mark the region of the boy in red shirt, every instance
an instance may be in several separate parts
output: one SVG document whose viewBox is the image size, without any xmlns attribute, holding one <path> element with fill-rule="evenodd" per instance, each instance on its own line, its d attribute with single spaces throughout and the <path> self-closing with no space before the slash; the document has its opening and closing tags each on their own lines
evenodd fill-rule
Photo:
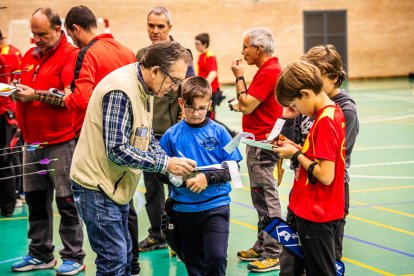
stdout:
<svg viewBox="0 0 414 276">
<path fill-rule="evenodd" d="M 315 118 L 315 122 L 302 147 L 290 141 L 283 142 L 274 150 L 281 158 L 297 160 L 300 165 L 296 171 L 294 183 L 290 199 L 289 207 L 295 215 L 297 223 L 296 227 L 304 252 L 307 275 L 336 275 L 334 233 L 344 215 L 344 182 L 345 160 L 345 120 L 341 109 L 322 91 L 323 83 L 319 69 L 313 65 L 304 61 L 296 61 L 287 66 L 280 76 L 276 90 L 277 99 L 280 104 L 302 114 Z"/>
</svg>

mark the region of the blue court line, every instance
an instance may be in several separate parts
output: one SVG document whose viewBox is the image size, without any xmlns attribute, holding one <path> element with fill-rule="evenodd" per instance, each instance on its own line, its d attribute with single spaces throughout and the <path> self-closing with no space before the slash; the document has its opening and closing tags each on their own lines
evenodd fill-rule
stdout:
<svg viewBox="0 0 414 276">
<path fill-rule="evenodd" d="M 345 237 L 355 241 L 359 242 L 376 247 L 384 250 L 389 251 L 406 256 L 411 257 L 409 258 L 414 258 L 414 255 L 409 253 L 391 248 L 387 247 L 374 243 L 360 239 L 357 238 L 352 236 L 346 235 L 343 236 Z M 232 201 L 232 203 L 246 208 L 255 210 L 256 209 L 252 206 L 242 203 L 234 201 Z M 374 204 L 377 206 L 379 206 L 379 204 Z M 366 206 L 361 206 L 364 207 Z"/>
<path fill-rule="evenodd" d="M 360 205 L 352 205 L 349 207 L 354 208 L 363 208 L 377 206 L 385 206 L 394 205 L 409 204 L 413 204 L 414 202 L 414 201 L 407 201 L 403 202 L 396 202 L 384 203 L 376 204 Z"/>
<path fill-rule="evenodd" d="M 412 258 L 414 258 L 414 254 L 412 254 L 398 250 L 388 247 L 387 247 L 370 242 L 364 240 L 348 235 L 344 235 L 344 237 L 369 245 L 382 249 L 406 256 Z"/>
</svg>

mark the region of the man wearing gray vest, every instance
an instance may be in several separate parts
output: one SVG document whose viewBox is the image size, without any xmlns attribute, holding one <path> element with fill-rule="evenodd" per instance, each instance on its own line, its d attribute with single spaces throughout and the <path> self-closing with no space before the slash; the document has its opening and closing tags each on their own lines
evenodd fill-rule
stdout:
<svg viewBox="0 0 414 276">
<path fill-rule="evenodd" d="M 96 87 L 90 99 L 80 137 L 73 156 L 71 171 L 72 186 L 76 207 L 86 226 L 91 246 L 96 255 L 97 275 L 131 275 L 131 241 L 128 229 L 128 203 L 133 196 L 142 171 L 169 173 L 180 176 L 185 176 L 194 172 L 195 161 L 184 158 L 168 157 L 154 138 L 152 128 L 153 96 L 162 97 L 171 89 L 176 91 L 185 76 L 190 60 L 187 50 L 175 42 L 164 42 L 152 45 L 140 63 L 134 63 L 120 68 L 107 75 Z"/>
</svg>

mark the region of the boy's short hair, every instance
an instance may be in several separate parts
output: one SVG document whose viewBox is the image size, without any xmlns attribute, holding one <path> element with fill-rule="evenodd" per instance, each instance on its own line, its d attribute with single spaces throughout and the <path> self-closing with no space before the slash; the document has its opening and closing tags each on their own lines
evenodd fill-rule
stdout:
<svg viewBox="0 0 414 276">
<path fill-rule="evenodd" d="M 346 75 L 346 74 L 343 68 L 343 65 L 340 54 L 337 51 L 334 45 L 328 44 L 326 45 L 319 45 L 311 48 L 302 58 L 304 60 L 309 62 L 318 67 L 322 74 L 327 75 L 331 79 L 338 78 L 336 84 L 335 82 L 335 87 L 339 88 L 344 80 Z"/>
<path fill-rule="evenodd" d="M 206 97 L 211 98 L 212 93 L 212 89 L 210 84 L 205 78 L 199 76 L 195 76 L 185 79 L 181 85 L 181 97 L 186 105 L 193 105 L 194 103 L 194 98 L 204 98 Z"/>
<path fill-rule="evenodd" d="M 323 86 L 323 82 L 321 76 L 320 70 L 316 66 L 312 64 L 302 60 L 298 60 L 289 64 L 282 72 L 279 77 L 277 84 L 276 91 L 276 96 L 277 100 L 282 106 L 287 107 L 294 99 L 299 98 L 299 100 L 302 96 L 301 90 L 306 89 L 312 90 L 315 94 L 319 94 L 322 90 Z"/>
<path fill-rule="evenodd" d="M 200 41 L 202 45 L 206 45 L 207 49 L 209 46 L 210 41 L 209 34 L 207 33 L 202 33 L 198 35 L 195 37 L 195 41 L 196 40 Z"/>
</svg>

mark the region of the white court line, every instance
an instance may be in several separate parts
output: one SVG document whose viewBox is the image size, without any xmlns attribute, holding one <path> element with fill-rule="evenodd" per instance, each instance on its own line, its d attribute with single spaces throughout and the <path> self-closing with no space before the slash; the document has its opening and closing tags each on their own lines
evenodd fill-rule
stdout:
<svg viewBox="0 0 414 276">
<path fill-rule="evenodd" d="M 353 149 L 354 153 L 356 151 L 362 151 L 379 150 L 397 149 L 409 149 L 414 148 L 414 145 L 397 145 L 395 146 L 386 146 L 368 147 L 363 147 L 359 148 L 357 147 Z"/>
<path fill-rule="evenodd" d="M 409 176 L 405 177 L 406 176 L 384 176 L 366 175 L 355 175 L 351 174 L 350 177 L 352 178 L 356 178 L 373 179 L 391 179 L 408 180 L 414 180 L 414 175 L 413 177 Z"/>
<path fill-rule="evenodd" d="M 363 164 L 355 165 L 351 165 L 351 168 L 371 167 L 384 166 L 400 165 L 407 164 L 414 164 L 414 160 L 410 160 L 412 161 L 407 161 L 393 162 L 377 163 Z"/>
<path fill-rule="evenodd" d="M 406 114 L 408 115 L 404 115 L 392 117 L 387 116 L 387 117 L 367 119 L 363 120 L 360 121 L 361 124 L 370 123 L 383 122 L 387 121 L 391 121 L 405 119 L 414 118 L 414 114 Z"/>
</svg>

